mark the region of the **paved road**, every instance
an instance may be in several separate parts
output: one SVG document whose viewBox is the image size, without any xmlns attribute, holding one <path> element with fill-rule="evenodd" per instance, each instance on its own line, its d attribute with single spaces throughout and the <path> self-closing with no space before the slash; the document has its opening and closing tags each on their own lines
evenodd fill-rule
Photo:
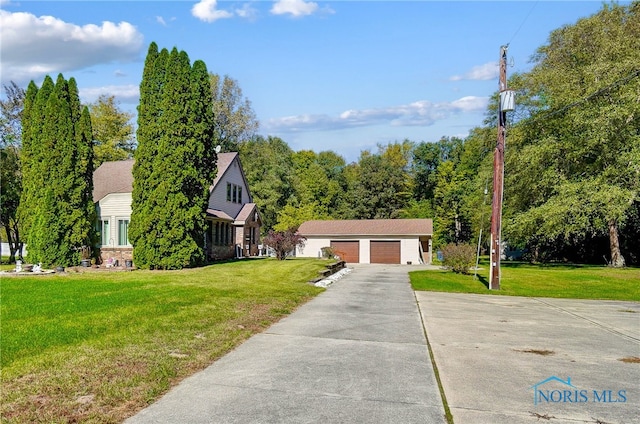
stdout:
<svg viewBox="0 0 640 424">
<path fill-rule="evenodd" d="M 203 371 L 185 380 L 157 402 L 125 422 L 130 424 L 159 423 L 445 423 L 443 405 L 437 386 L 415 297 L 409 285 L 406 266 L 358 265 L 353 272 L 337 282 L 325 292 L 265 332 L 255 336 Z"/>
</svg>

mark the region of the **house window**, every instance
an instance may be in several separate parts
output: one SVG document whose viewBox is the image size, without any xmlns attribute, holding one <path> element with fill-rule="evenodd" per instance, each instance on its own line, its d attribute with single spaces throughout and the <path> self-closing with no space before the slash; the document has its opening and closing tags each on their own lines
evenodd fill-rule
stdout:
<svg viewBox="0 0 640 424">
<path fill-rule="evenodd" d="M 242 203 L 242 186 L 239 186 L 235 184 L 229 183 L 227 183 L 227 193 L 226 198 L 228 202 L 237 203 Z"/>
<path fill-rule="evenodd" d="M 118 245 L 120 246 L 124 246 L 129 245 L 128 232 L 129 220 L 127 219 L 119 219 L 118 222 Z"/>
<path fill-rule="evenodd" d="M 105 246 L 109 244 L 110 236 L 110 220 L 108 219 L 100 219 L 98 222 L 98 230 L 100 238 L 99 243 L 101 245 Z"/>
</svg>

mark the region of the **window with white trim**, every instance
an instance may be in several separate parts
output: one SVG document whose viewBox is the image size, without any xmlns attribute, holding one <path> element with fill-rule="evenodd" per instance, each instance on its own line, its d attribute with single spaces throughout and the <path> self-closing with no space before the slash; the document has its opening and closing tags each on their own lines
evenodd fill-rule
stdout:
<svg viewBox="0 0 640 424">
<path fill-rule="evenodd" d="M 121 246 L 126 246 L 130 244 L 129 242 L 128 235 L 129 219 L 118 219 L 118 245 Z"/>
<path fill-rule="evenodd" d="M 109 245 L 109 241 L 111 236 L 110 233 L 110 218 L 99 218 L 97 228 L 99 235 L 100 239 L 99 240 L 99 244 L 103 246 Z"/>
</svg>

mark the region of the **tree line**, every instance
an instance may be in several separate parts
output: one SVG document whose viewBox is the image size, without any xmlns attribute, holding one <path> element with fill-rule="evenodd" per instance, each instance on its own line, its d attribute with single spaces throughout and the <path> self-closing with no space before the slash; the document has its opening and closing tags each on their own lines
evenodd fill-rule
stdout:
<svg viewBox="0 0 640 424">
<path fill-rule="evenodd" d="M 187 66 L 188 57 L 177 52 L 155 52 L 150 48 L 151 57 L 167 56 L 159 62 L 165 63 L 171 56 L 180 70 L 182 89 L 158 83 L 172 68 L 151 69 L 148 56 L 141 88 L 136 145 L 127 115 L 108 97 L 99 98 L 99 104 L 90 105 L 95 162 L 133 156 L 139 163 L 136 178 L 173 165 L 154 163 L 155 149 L 169 147 L 179 158 L 176 163 L 204 161 L 211 164 L 210 152 L 219 144 L 225 151 L 239 151 L 248 182 L 265 224 L 262 231 L 291 229 L 311 219 L 434 218 L 435 247 L 453 243 L 476 243 L 481 232 L 488 234 L 491 204 L 492 158 L 497 136 L 498 93 L 491 100 L 483 125 L 473 129 L 466 138 L 446 137 L 421 143 L 405 139 L 378 146 L 376 151 L 364 151 L 350 164 L 337 152 L 293 151 L 282 138 L 257 135 L 258 121 L 236 80 L 209 73 L 207 101 L 211 106 L 193 105 L 200 112 L 195 121 L 174 120 L 174 125 L 151 119 L 154 113 L 173 113 L 172 96 L 193 95 L 193 66 Z M 516 111 L 508 113 L 503 237 L 512 249 L 522 249 L 530 260 L 605 263 L 618 266 L 640 263 L 640 6 L 638 0 L 628 5 L 605 5 L 595 14 L 551 32 L 547 43 L 534 52 L 531 71 L 511 75 L 507 84 L 518 93 Z M 21 103 L 8 93 L 21 91 L 15 86 L 5 86 L 8 100 L 2 102 L 2 222 L 7 238 L 16 221 L 10 217 L 12 193 L 20 191 L 19 172 L 12 174 L 12 163 L 20 164 L 20 144 L 15 129 Z M 210 136 L 191 155 L 175 144 L 172 133 Z M 138 245 L 152 228 L 139 218 L 140 229 L 131 228 Z M 118 118 L 112 126 L 97 124 L 95 116 Z M 212 176 L 209 169 L 204 174 L 194 171 L 189 182 Z M 188 254 L 177 261 L 199 262 L 197 255 Z M 166 218 L 163 233 L 173 229 L 168 212 Z M 200 84 L 204 84 L 206 68 L 199 69 Z M 147 84 L 157 70 L 156 83 Z M 107 129 L 97 136 L 97 128 Z"/>
<path fill-rule="evenodd" d="M 529 72 L 512 74 L 507 84 L 517 92 L 517 109 L 508 113 L 503 220 L 503 236 L 510 248 L 522 250 L 530 260 L 606 263 L 616 267 L 640 262 L 640 3 L 636 1 L 628 5 L 606 4 L 595 14 L 553 31 L 546 44 L 537 49 L 531 60 L 533 66 Z M 453 243 L 471 243 L 477 241 L 481 230 L 487 235 L 489 227 L 492 185 L 492 153 L 496 143 L 498 99 L 497 92 L 489 105 L 484 125 L 475 129 L 464 139 L 446 137 L 434 142 L 399 141 L 379 146 L 377 152 L 363 151 L 357 162 L 347 164 L 336 152 L 292 151 L 282 139 L 258 137 L 239 146 L 250 184 L 267 226 L 283 230 L 310 219 L 433 218 L 435 247 Z"/>
</svg>

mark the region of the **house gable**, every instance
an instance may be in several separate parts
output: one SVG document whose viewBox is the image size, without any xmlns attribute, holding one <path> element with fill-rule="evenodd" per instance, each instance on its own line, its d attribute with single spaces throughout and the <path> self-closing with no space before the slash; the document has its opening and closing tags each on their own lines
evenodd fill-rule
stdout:
<svg viewBox="0 0 640 424">
<path fill-rule="evenodd" d="M 230 217 L 236 219 L 246 203 L 252 203 L 252 198 L 245 175 L 240 162 L 239 156 L 237 152 L 223 153 L 218 154 L 218 173 L 210 189 L 210 193 L 208 209 L 221 212 Z"/>
</svg>

